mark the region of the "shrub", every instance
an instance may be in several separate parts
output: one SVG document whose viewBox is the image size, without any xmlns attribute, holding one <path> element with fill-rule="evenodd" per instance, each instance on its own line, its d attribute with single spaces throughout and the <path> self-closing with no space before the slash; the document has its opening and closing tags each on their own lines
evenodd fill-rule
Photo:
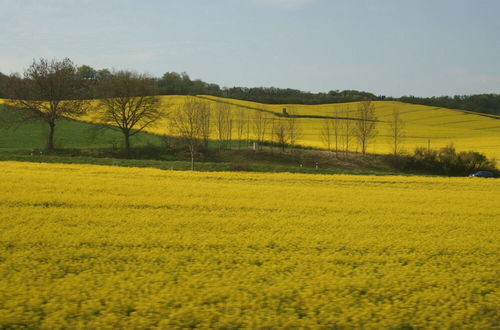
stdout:
<svg viewBox="0 0 500 330">
<path fill-rule="evenodd" d="M 449 145 L 439 149 L 429 149 L 421 147 L 416 148 L 413 154 L 405 158 L 402 165 L 403 169 L 412 170 L 418 170 L 437 174 L 452 175 L 466 175 L 481 170 L 485 170 L 497 172 L 495 159 L 489 160 L 484 154 L 474 151 L 466 151 L 458 153 L 453 145 Z"/>
</svg>

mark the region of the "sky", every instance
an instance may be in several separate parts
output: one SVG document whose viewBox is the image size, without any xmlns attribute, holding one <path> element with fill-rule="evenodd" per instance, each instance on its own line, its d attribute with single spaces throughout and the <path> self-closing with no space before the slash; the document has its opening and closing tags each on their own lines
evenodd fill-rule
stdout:
<svg viewBox="0 0 500 330">
<path fill-rule="evenodd" d="M 34 59 L 70 57 L 77 65 L 87 64 L 95 68 L 125 69 L 160 76 L 167 72 L 187 72 L 191 78 L 219 84 L 223 87 L 241 86 L 250 87 L 260 86 L 298 89 L 315 92 L 350 89 L 369 91 L 375 94 L 398 97 L 403 95 L 430 96 L 487 93 L 500 93 L 500 0 L 174 0 L 0 0 L 0 73 L 22 72 Z"/>
</svg>

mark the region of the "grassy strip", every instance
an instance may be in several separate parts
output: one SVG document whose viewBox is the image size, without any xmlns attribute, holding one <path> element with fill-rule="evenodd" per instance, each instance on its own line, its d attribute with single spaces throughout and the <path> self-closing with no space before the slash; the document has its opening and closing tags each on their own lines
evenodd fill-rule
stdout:
<svg viewBox="0 0 500 330">
<path fill-rule="evenodd" d="M 61 119 L 56 122 L 55 139 L 56 148 L 120 148 L 123 143 L 123 137 L 122 133 L 111 129 L 104 129 L 94 124 L 71 119 Z M 21 149 L 43 149 L 46 145 L 48 133 L 48 125 L 44 122 L 33 120 L 27 120 L 26 116 L 23 116 L 23 110 L 15 110 L 7 109 L 0 105 L 0 124 L 4 123 L 8 124 L 7 128 L 0 129 L 0 148 Z M 141 132 L 133 137 L 132 142 L 133 146 L 156 145 L 161 145 L 162 141 L 160 137 L 151 133 Z"/>
<path fill-rule="evenodd" d="M 74 156 L 37 153 L 32 155 L 26 151 L 8 152 L 4 151 L 0 153 L 0 161 L 17 161 L 41 163 L 87 164 L 147 168 L 155 168 L 165 170 L 190 170 L 190 161 L 180 160 L 131 159 L 108 157 Z M 282 172 L 293 173 L 322 174 L 342 174 L 365 175 L 412 175 L 408 174 L 386 171 L 381 171 L 358 169 L 354 170 L 337 168 L 319 168 L 307 166 L 298 166 L 263 163 L 250 163 L 240 160 L 238 161 L 229 161 L 215 162 L 205 161 L 196 163 L 194 168 L 198 171 L 242 171 L 263 172 L 278 173 Z"/>
</svg>

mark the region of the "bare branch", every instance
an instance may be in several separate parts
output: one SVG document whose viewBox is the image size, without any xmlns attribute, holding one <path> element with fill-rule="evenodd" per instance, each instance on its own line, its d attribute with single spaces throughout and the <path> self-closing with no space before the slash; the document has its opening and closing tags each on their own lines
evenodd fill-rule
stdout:
<svg viewBox="0 0 500 330">
<path fill-rule="evenodd" d="M 375 107 L 372 101 L 364 101 L 359 103 L 357 111 L 357 115 L 358 117 L 353 132 L 356 137 L 361 148 L 363 154 L 367 153 L 366 152 L 367 146 L 370 141 L 377 135 L 377 131 L 375 129 L 376 122 Z"/>
<path fill-rule="evenodd" d="M 47 147 L 50 151 L 55 148 L 53 143 L 56 121 L 67 116 L 79 116 L 85 114 L 88 110 L 90 106 L 90 101 L 83 99 L 85 83 L 77 73 L 77 68 L 72 61 L 66 58 L 60 61 L 42 59 L 35 61 L 25 70 L 23 78 L 15 75 L 10 76 L 7 84 L 6 91 L 8 98 L 6 102 L 7 107 L 28 110 L 27 114 L 32 118 L 40 119 L 44 121 L 48 124 L 50 129 L 48 138 Z"/>
<path fill-rule="evenodd" d="M 130 152 L 130 137 L 135 135 L 152 126 L 161 118 L 167 115 L 166 111 L 162 111 L 159 98 L 155 96 L 156 90 L 153 80 L 147 76 L 127 71 L 119 71 L 103 79 L 99 85 L 101 96 L 97 110 L 100 123 L 111 126 L 115 126 L 119 128 L 124 135 L 125 145 L 125 151 Z"/>
<path fill-rule="evenodd" d="M 206 132 L 206 126 L 210 121 L 210 113 L 208 104 L 198 100 L 193 97 L 188 97 L 185 102 L 174 111 L 169 118 L 170 127 L 173 131 L 173 133 L 179 136 L 189 149 L 191 160 L 191 169 L 194 170 L 194 160 L 199 147 L 203 142 Z"/>
</svg>

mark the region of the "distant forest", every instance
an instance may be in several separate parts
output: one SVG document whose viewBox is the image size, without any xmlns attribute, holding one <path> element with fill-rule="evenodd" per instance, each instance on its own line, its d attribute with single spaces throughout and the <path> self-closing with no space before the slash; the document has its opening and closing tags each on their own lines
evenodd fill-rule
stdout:
<svg viewBox="0 0 500 330">
<path fill-rule="evenodd" d="M 187 73 L 166 72 L 162 77 L 151 77 L 156 83 L 159 95 L 191 95 L 204 94 L 272 104 L 317 104 L 351 102 L 365 100 L 392 100 L 415 104 L 466 110 L 483 113 L 500 115 L 500 94 L 457 95 L 453 96 L 425 97 L 405 96 L 398 98 L 378 96 L 368 92 L 353 90 L 334 90 L 324 93 L 312 93 L 289 88 L 263 87 L 250 88 L 246 87 L 221 87 L 217 84 L 205 82 L 199 79 L 192 80 Z M 92 89 L 103 77 L 114 74 L 108 69 L 97 70 L 87 65 L 79 66 L 78 74 L 85 78 L 89 82 L 88 97 L 98 97 L 98 92 Z M 9 77 L 0 72 L 0 98 L 6 96 L 5 88 Z"/>
<path fill-rule="evenodd" d="M 452 97 L 448 96 L 430 97 L 425 98 L 412 96 L 404 96 L 393 100 L 409 103 L 425 105 L 448 108 L 457 109 L 468 110 L 481 113 L 500 115 L 500 94 L 479 94 L 475 95 L 456 95 Z"/>
</svg>

